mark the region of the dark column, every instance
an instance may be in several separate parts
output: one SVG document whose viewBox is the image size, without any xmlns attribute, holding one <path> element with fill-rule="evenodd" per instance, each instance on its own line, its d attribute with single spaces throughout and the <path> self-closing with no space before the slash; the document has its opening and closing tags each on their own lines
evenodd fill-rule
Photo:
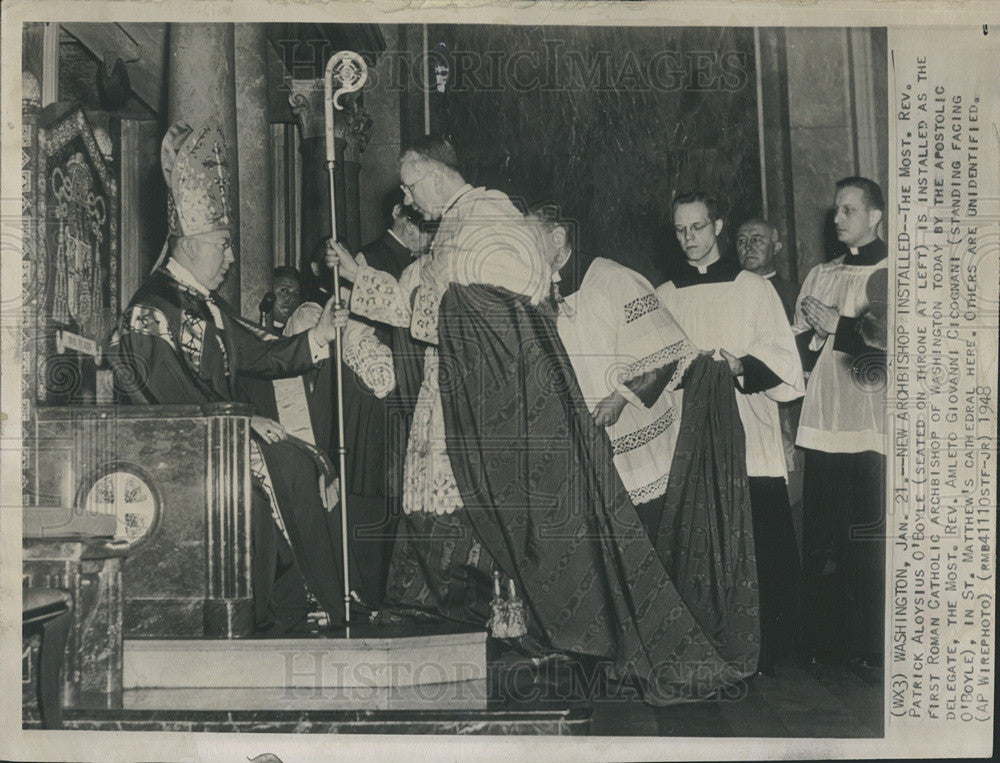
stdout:
<svg viewBox="0 0 1000 763">
<path fill-rule="evenodd" d="M 237 129 L 239 145 L 240 227 L 240 291 L 242 316 L 256 316 L 261 298 L 269 291 L 271 270 L 274 266 L 271 193 L 273 185 L 268 114 L 268 74 L 267 41 L 264 24 L 235 24 L 235 84 L 237 96 Z"/>
<path fill-rule="evenodd" d="M 369 135 L 370 139 L 365 150 L 364 172 L 360 174 L 361 232 L 362 243 L 373 241 L 385 231 L 384 203 L 388 194 L 399 188 L 398 161 L 400 150 L 400 93 L 404 88 L 401 76 L 402 55 L 395 52 L 400 50 L 397 39 L 400 27 L 396 25 L 383 25 L 382 30 L 389 49 L 394 54 L 381 57 L 370 74 L 364 90 L 365 108 L 375 116 Z"/>
<path fill-rule="evenodd" d="M 777 269 L 790 280 L 794 282 L 799 280 L 795 222 L 790 128 L 788 116 L 788 77 L 784 28 L 759 28 L 759 58 L 760 94 L 762 105 L 762 171 L 764 175 L 765 204 L 768 220 L 778 228 L 784 247 L 778 258 Z"/>
<path fill-rule="evenodd" d="M 240 233 L 240 177 L 235 95 L 234 28 L 233 24 L 173 23 L 169 27 L 168 48 L 168 118 L 170 123 L 181 120 L 197 126 L 212 116 L 218 121 L 226 138 L 229 155 L 231 182 L 232 241 L 236 259 L 219 293 L 233 305 L 240 305 L 241 238 Z"/>
<path fill-rule="evenodd" d="M 423 48 L 423 33 L 420 25 L 399 25 L 397 48 L 400 52 L 398 77 L 403 86 L 399 90 L 400 135 L 402 144 L 406 146 L 425 134 L 424 91 L 426 87 L 426 59 Z"/>
<path fill-rule="evenodd" d="M 329 195 L 325 151 L 325 122 L 324 118 L 322 80 L 294 80 L 289 100 L 293 110 L 299 120 L 301 131 L 300 149 L 302 158 L 301 251 L 302 262 L 298 263 L 299 269 L 306 269 L 313 258 L 321 241 L 331 235 Z"/>
<path fill-rule="evenodd" d="M 294 80 L 290 102 L 302 128 L 301 142 L 303 186 L 302 209 L 302 266 L 306 265 L 316 252 L 319 244 L 331 234 L 329 190 L 326 150 L 326 128 L 323 104 L 323 80 Z M 335 150 L 334 185 L 339 238 L 355 251 L 361 247 L 360 203 L 359 192 L 360 156 L 366 144 L 371 118 L 359 107 L 357 94 L 350 94 L 342 99 L 345 109 L 334 113 Z"/>
</svg>

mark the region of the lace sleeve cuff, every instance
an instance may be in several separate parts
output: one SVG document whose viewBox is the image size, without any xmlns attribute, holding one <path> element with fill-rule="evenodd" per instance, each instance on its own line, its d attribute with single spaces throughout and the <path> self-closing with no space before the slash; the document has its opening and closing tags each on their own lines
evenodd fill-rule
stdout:
<svg viewBox="0 0 1000 763">
<path fill-rule="evenodd" d="M 628 365 L 622 372 L 619 381 L 624 384 L 648 372 L 676 361 L 678 365 L 666 387 L 668 391 L 675 389 L 678 385 L 692 359 L 698 355 L 698 350 L 686 339 L 682 339 Z"/>
<path fill-rule="evenodd" d="M 397 280 L 387 273 L 362 265 L 358 270 L 352 291 L 350 305 L 351 311 L 375 321 L 401 327 L 410 326 L 410 312 L 406 298 Z"/>
<path fill-rule="evenodd" d="M 367 387 L 379 398 L 385 398 L 394 387 L 396 383 L 391 350 L 376 338 L 373 328 L 351 319 L 344 331 L 343 348 L 343 360 L 358 376 Z"/>
</svg>

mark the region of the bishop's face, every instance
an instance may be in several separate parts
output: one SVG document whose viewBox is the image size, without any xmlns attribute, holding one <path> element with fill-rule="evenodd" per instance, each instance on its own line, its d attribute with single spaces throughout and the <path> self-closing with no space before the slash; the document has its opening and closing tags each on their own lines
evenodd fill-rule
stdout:
<svg viewBox="0 0 1000 763">
<path fill-rule="evenodd" d="M 190 236 L 185 239 L 187 254 L 186 261 L 182 263 L 203 286 L 210 291 L 214 291 L 222 285 L 235 258 L 231 246 L 230 230 L 219 230 Z"/>
<path fill-rule="evenodd" d="M 676 235 L 689 263 L 693 265 L 709 265 L 718 257 L 717 237 L 723 226 L 723 220 L 711 220 L 708 208 L 702 201 L 677 205 L 674 214 L 674 225 Z"/>
<path fill-rule="evenodd" d="M 440 179 L 434 167 L 428 162 L 418 162 L 404 159 L 401 163 L 400 168 L 401 189 L 404 193 L 404 203 L 410 206 L 418 212 L 427 220 L 434 220 L 441 217 Z"/>
</svg>

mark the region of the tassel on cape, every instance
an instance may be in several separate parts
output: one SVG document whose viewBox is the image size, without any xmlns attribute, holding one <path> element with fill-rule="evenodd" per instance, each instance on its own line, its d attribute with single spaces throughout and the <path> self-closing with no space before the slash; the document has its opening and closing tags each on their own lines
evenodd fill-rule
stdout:
<svg viewBox="0 0 1000 763">
<path fill-rule="evenodd" d="M 491 606 L 491 613 L 487 625 L 491 634 L 495 638 L 518 638 L 527 634 L 527 620 L 524 602 L 518 594 L 513 580 L 508 578 L 507 597 L 503 595 L 499 572 L 494 571 L 494 591 Z"/>
</svg>

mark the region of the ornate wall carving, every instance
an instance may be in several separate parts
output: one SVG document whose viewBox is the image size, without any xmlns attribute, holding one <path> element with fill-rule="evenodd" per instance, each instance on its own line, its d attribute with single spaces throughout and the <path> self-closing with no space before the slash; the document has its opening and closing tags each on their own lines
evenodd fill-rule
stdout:
<svg viewBox="0 0 1000 763">
<path fill-rule="evenodd" d="M 119 192 L 113 164 L 106 158 L 82 109 L 55 104 L 39 112 L 36 127 L 26 122 L 24 140 L 24 205 L 26 241 L 23 252 L 26 292 L 26 367 L 34 368 L 32 383 L 25 388 L 25 396 L 43 404 L 66 404 L 93 401 L 95 390 L 95 348 L 105 340 L 119 312 Z M 57 342 L 58 331 L 78 337 L 85 341 Z"/>
</svg>

